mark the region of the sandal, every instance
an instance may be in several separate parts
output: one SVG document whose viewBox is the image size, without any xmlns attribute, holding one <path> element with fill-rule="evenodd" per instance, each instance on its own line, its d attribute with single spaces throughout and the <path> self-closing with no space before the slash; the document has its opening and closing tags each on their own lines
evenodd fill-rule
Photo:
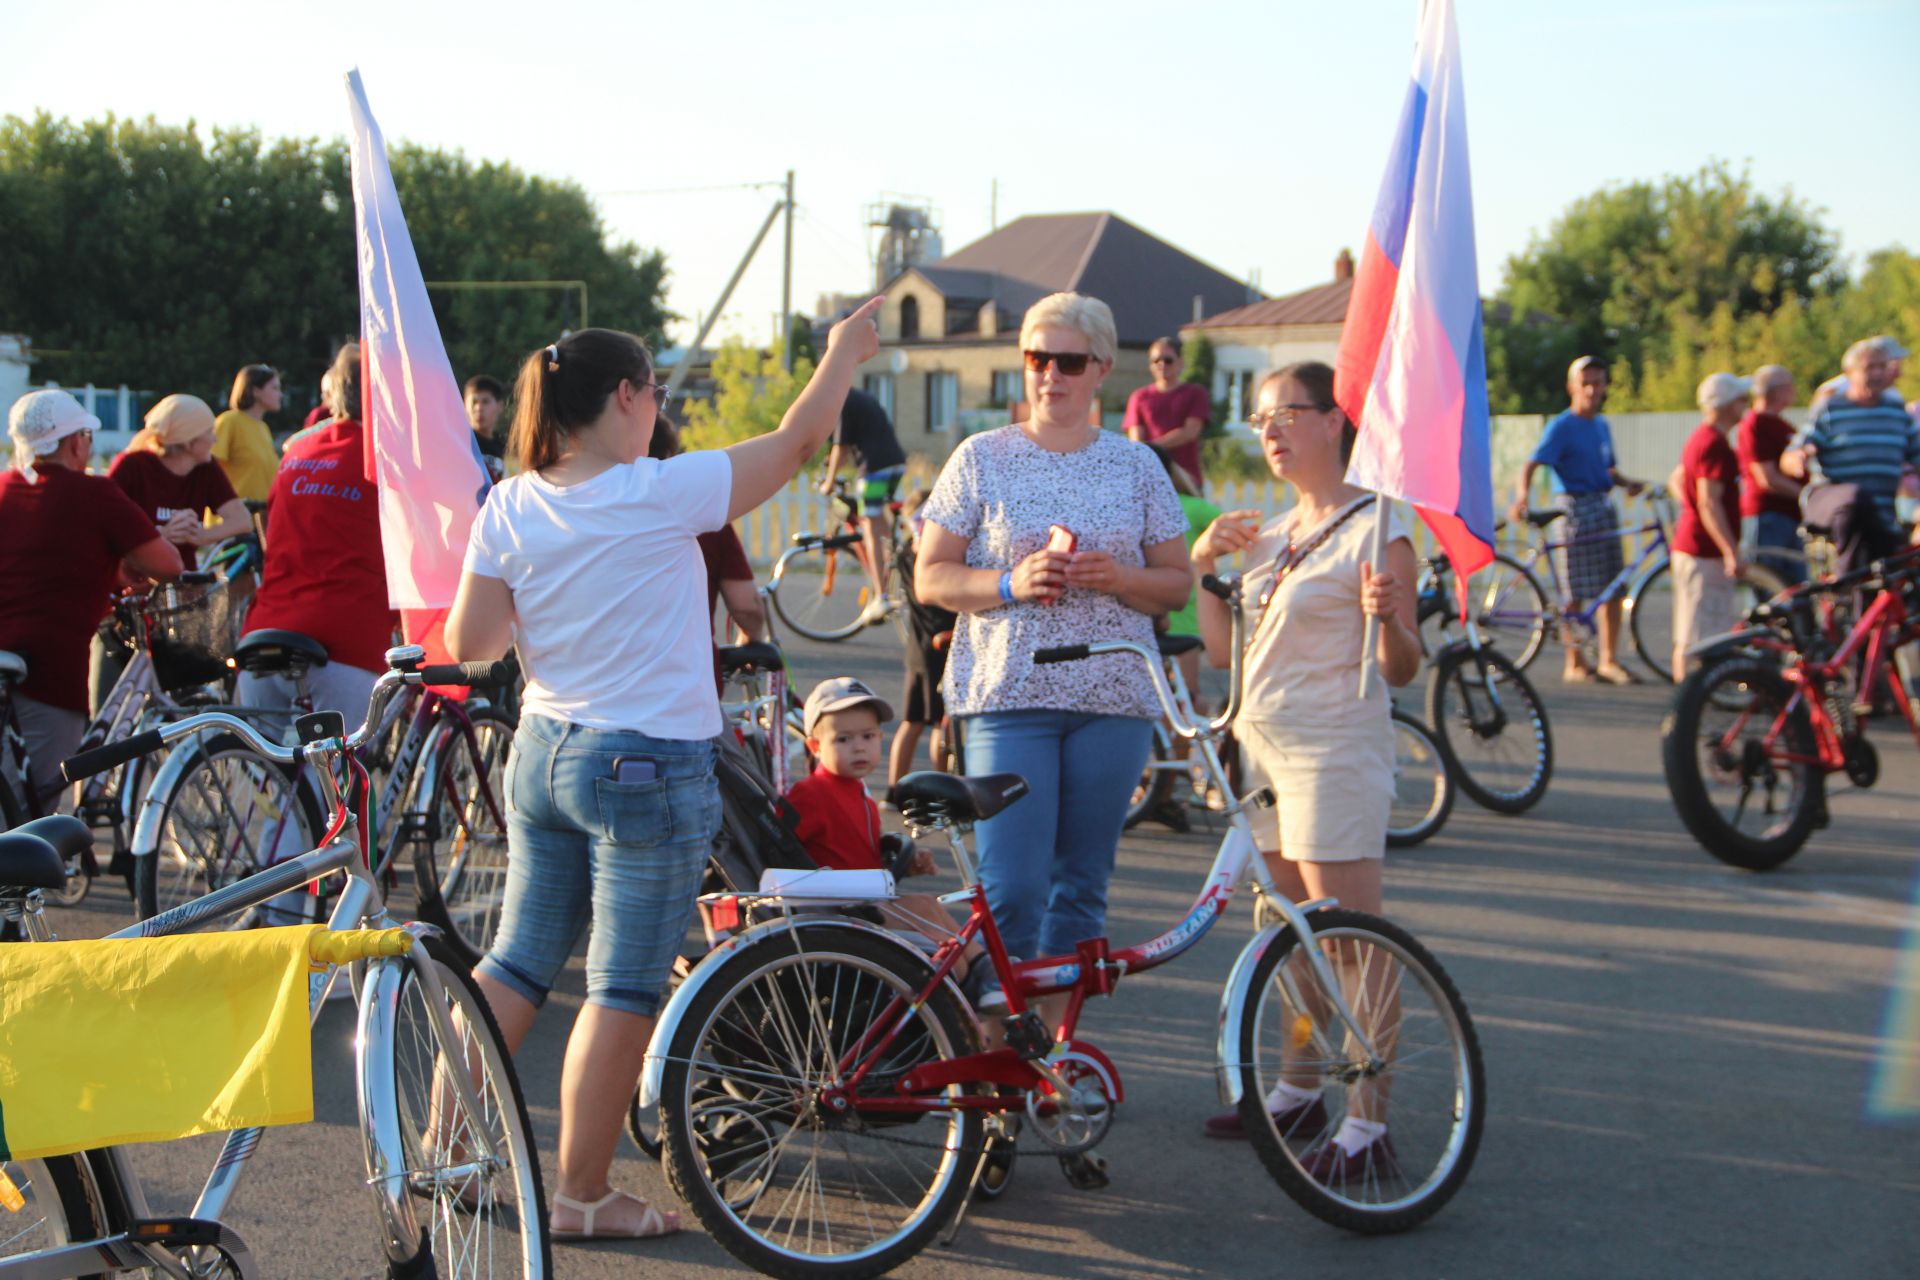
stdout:
<svg viewBox="0 0 1920 1280">
<path fill-rule="evenodd" d="M 1562 682 L 1568 684 L 1587 684 L 1596 683 L 1598 678 L 1593 671 L 1583 668 L 1573 668 L 1571 669 L 1563 669 Z"/>
<path fill-rule="evenodd" d="M 550 1225 L 550 1235 L 552 1239 L 578 1241 L 640 1239 L 663 1237 L 677 1233 L 682 1229 L 678 1214 L 671 1211 L 664 1211 L 626 1192 L 614 1190 L 591 1204 L 558 1193 L 552 1196 L 552 1205 L 575 1210 L 583 1216 L 581 1226 L 574 1230 L 564 1230 Z M 596 1215 L 617 1199 L 626 1199 L 644 1207 L 639 1231 L 596 1230 Z"/>
<path fill-rule="evenodd" d="M 1618 665 L 1598 669 L 1594 674 L 1595 680 L 1616 686 L 1625 686 L 1642 684 L 1641 680 L 1631 672 Z"/>
</svg>

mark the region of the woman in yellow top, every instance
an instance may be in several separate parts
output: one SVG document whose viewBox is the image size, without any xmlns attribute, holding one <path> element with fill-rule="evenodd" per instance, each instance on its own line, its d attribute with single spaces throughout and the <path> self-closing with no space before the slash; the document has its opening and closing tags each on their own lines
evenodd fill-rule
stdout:
<svg viewBox="0 0 1920 1280">
<path fill-rule="evenodd" d="M 243 499 L 266 502 L 280 462 L 271 432 L 262 417 L 281 408 L 283 394 L 278 372 L 267 364 L 251 364 L 238 371 L 229 396 L 230 409 L 220 414 L 215 423 L 213 457 L 225 472 L 235 493 Z"/>
</svg>

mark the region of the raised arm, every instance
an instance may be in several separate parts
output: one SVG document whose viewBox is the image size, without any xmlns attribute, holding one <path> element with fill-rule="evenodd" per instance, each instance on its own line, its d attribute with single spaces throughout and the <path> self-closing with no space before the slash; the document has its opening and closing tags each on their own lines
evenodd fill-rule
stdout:
<svg viewBox="0 0 1920 1280">
<path fill-rule="evenodd" d="M 835 431 L 857 366 L 878 352 L 879 340 L 874 318 L 884 299 L 875 296 L 831 329 L 826 355 L 776 430 L 727 448 L 732 469 L 732 487 L 728 518 L 734 520 L 764 503 L 789 482 Z"/>
</svg>

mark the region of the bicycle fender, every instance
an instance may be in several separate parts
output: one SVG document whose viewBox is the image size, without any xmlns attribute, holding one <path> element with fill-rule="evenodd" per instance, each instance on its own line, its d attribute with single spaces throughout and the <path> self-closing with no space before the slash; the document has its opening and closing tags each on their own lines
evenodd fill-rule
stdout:
<svg viewBox="0 0 1920 1280">
<path fill-rule="evenodd" d="M 1258 961 L 1289 926 L 1285 922 L 1263 928 L 1248 942 L 1236 959 L 1222 992 L 1216 1053 L 1216 1074 L 1222 1105 L 1237 1108 L 1242 1095 L 1238 1058 L 1242 1029 L 1242 1012 L 1247 1005 Z"/>
<path fill-rule="evenodd" d="M 202 753 L 202 737 L 195 735 L 168 751 L 138 802 L 129 852 L 135 858 L 153 856 L 157 850 L 160 824 L 165 803 L 184 772 L 198 761 Z"/>
<path fill-rule="evenodd" d="M 657 1105 L 669 1047 L 687 1009 L 731 957 L 747 947 L 773 936 L 797 931 L 822 928 L 853 929 L 882 939 L 924 964 L 928 961 L 925 953 L 886 929 L 847 917 L 837 916 L 784 916 L 753 927 L 728 939 L 708 953 L 684 980 L 660 1012 L 646 1054 L 638 1087 L 638 1105 L 644 1110 Z M 950 975 L 947 984 L 954 985 Z"/>
<path fill-rule="evenodd" d="M 1686 650 L 1686 657 L 1705 657 L 1752 646 L 1758 640 L 1773 638 L 1771 633 L 1743 627 L 1706 637 L 1696 642 Z"/>
</svg>

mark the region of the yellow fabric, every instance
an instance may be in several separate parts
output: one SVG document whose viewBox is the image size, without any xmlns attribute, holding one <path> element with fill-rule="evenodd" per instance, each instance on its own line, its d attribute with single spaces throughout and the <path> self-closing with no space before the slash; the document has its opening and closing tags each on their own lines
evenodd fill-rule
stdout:
<svg viewBox="0 0 1920 1280">
<path fill-rule="evenodd" d="M 215 422 L 215 443 L 213 455 L 223 468 L 236 494 L 244 499 L 262 502 L 268 501 L 279 463 L 270 430 L 264 422 L 240 410 L 231 409 L 219 415 Z"/>
<path fill-rule="evenodd" d="M 31 1158 L 123 1143 L 170 1140 L 217 1130 L 305 1122 L 313 1116 L 309 1003 L 310 945 L 324 926 L 305 926 L 151 939 L 19 943 L 0 946 L 0 1145 L 2 1158 Z"/>
</svg>

